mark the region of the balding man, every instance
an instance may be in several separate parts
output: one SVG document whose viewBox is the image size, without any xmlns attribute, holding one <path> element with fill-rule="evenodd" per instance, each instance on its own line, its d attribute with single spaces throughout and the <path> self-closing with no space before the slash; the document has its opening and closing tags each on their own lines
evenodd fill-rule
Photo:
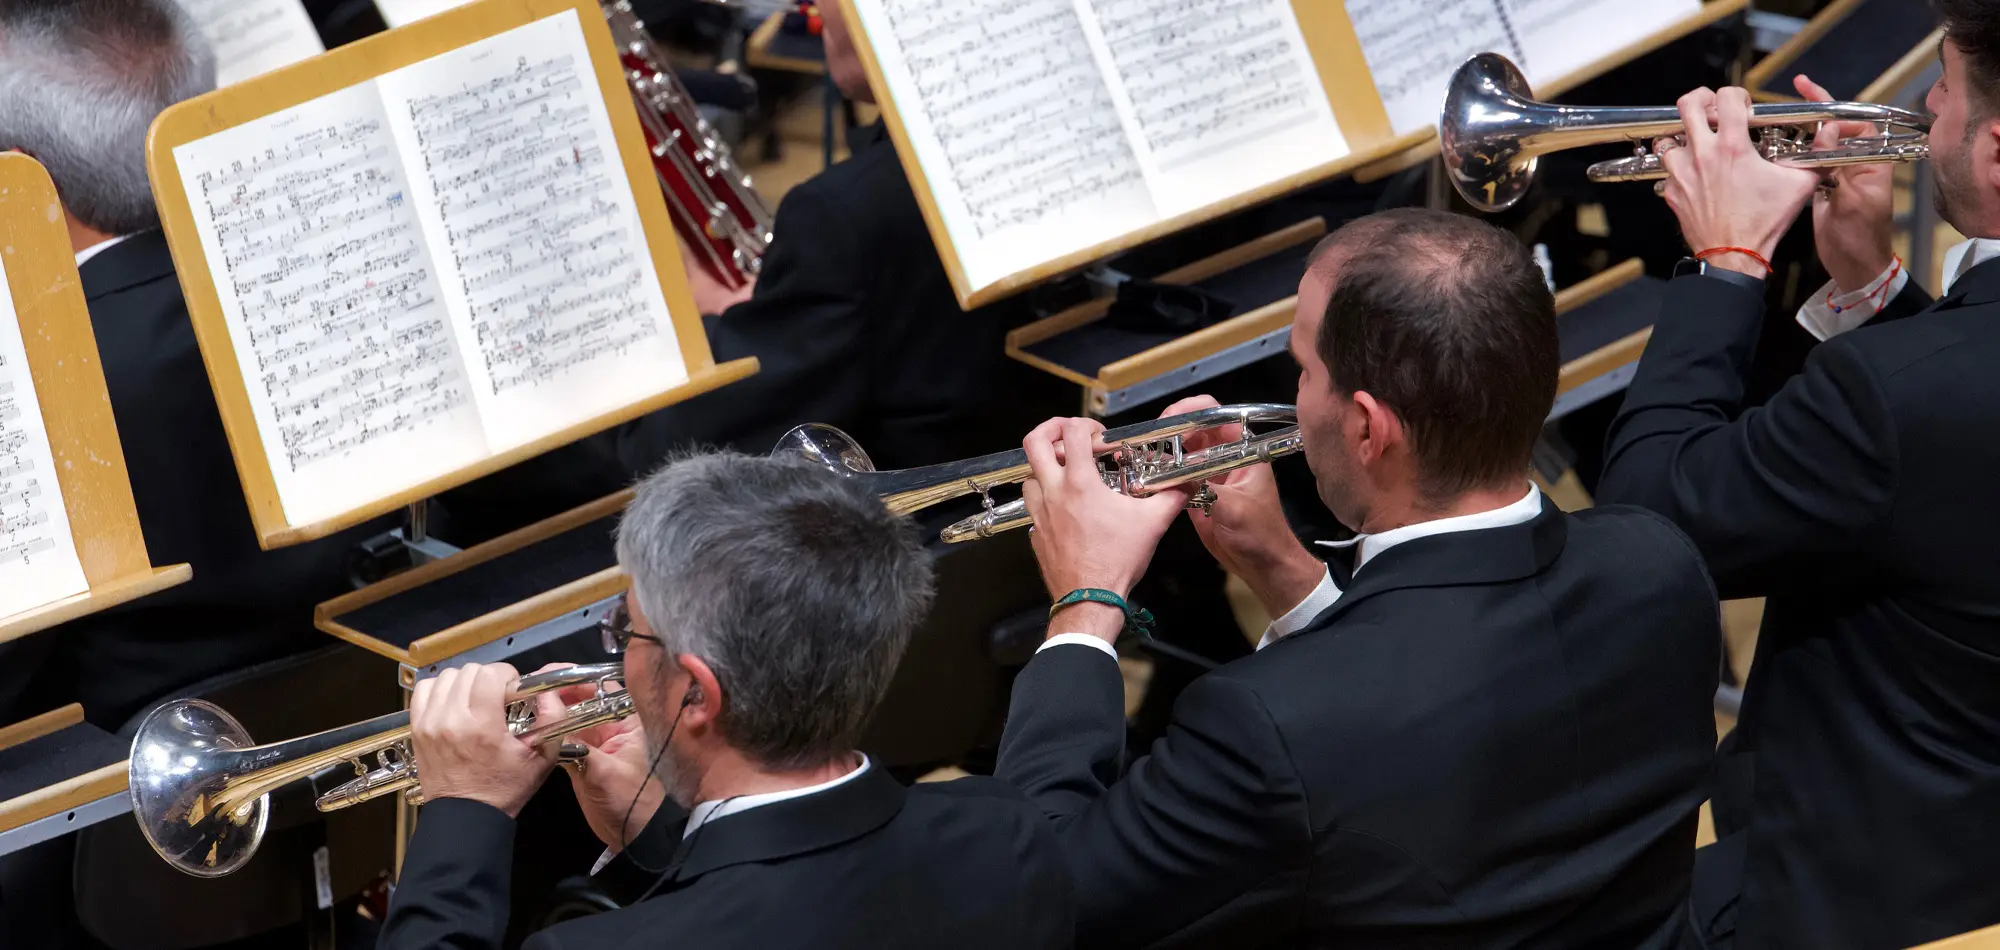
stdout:
<svg viewBox="0 0 2000 950">
<path fill-rule="evenodd" d="M 1676 939 L 1715 728 L 1710 712 L 1720 641 L 1717 603 L 1692 543 L 1662 518 L 1634 508 L 1562 513 L 1529 483 L 1530 453 L 1555 396 L 1559 361 L 1552 299 L 1528 253 L 1512 236 L 1471 218 L 1404 210 L 1362 220 L 1333 235 L 1314 253 L 1289 344 L 1300 366 L 1297 407 L 1307 458 L 1327 507 L 1361 535 L 1321 563 L 1287 529 L 1268 465 L 1217 481 L 1213 517 L 1193 516 L 1209 548 L 1277 617 L 1258 652 L 1201 677 L 1181 696 L 1164 739 L 1126 768 L 1117 641 L 1129 615 L 1108 601 L 1128 596 L 1185 498 L 1130 499 L 1107 490 L 1084 452 L 1055 450 L 1091 440 L 1099 427 L 1084 420 L 1055 420 L 1028 436 L 1036 552 L 1057 603 L 1048 642 L 1017 679 L 997 774 L 1025 790 L 1055 822 L 1079 896 L 1079 946 L 1662 947 Z"/>
</svg>

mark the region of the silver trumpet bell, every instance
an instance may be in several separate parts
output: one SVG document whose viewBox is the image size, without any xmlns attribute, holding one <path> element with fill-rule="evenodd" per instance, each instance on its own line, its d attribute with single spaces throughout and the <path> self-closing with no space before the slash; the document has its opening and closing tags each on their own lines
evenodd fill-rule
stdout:
<svg viewBox="0 0 2000 950">
<path fill-rule="evenodd" d="M 1206 481 L 1234 470 L 1292 455 L 1303 449 L 1294 406 L 1271 404 L 1221 406 L 1110 430 L 1101 437 L 1109 448 L 1097 456 L 1099 470 L 1109 486 L 1135 498 L 1194 483 L 1203 487 L 1189 507 L 1204 508 L 1214 499 L 1205 489 Z M 967 495 L 980 495 L 986 510 L 947 527 L 940 537 L 949 544 L 986 538 L 1033 523 L 1021 500 L 995 504 L 989 493 L 994 487 L 1025 482 L 1033 476 L 1024 451 L 1019 449 L 929 467 L 882 472 L 877 470 L 855 439 L 832 425 L 810 424 L 794 428 L 782 438 L 772 455 L 802 457 L 843 476 L 860 479 L 896 514 L 907 514 Z M 1186 435 L 1229 425 L 1243 426 L 1240 438 L 1197 451 L 1184 449 Z M 1282 427 L 1260 435 L 1251 433 L 1252 425 L 1278 422 Z"/>
<path fill-rule="evenodd" d="M 1450 85 L 1439 127 L 1443 161 L 1454 187 L 1471 206 L 1488 213 L 1503 211 L 1520 202 L 1532 186 L 1540 157 L 1560 151 L 1621 142 L 1635 143 L 1636 156 L 1593 165 L 1588 176 L 1595 182 L 1652 181 L 1668 177 L 1660 158 L 1646 149 L 1653 140 L 1684 134 L 1686 126 L 1676 108 L 1599 108 L 1559 105 L 1535 101 L 1526 77 L 1509 59 L 1496 53 L 1482 53 L 1460 66 Z M 1824 170 L 1854 164 L 1915 162 L 1927 158 L 1930 117 L 1906 110 L 1872 103 L 1816 102 L 1755 105 L 1750 125 L 1763 131 L 1757 145 L 1767 159 L 1792 167 Z M 1812 148 L 1818 124 L 1831 121 L 1859 121 L 1901 131 L 1848 139 L 1829 151 Z"/>
<path fill-rule="evenodd" d="M 316 799 L 318 811 L 332 811 L 398 792 L 417 804 L 423 797 L 410 740 L 410 713 L 397 712 L 284 742 L 257 746 L 242 725 L 218 706 L 199 699 L 181 699 L 161 705 L 143 720 L 133 740 L 128 768 L 128 789 L 135 819 L 148 843 L 169 864 L 196 877 L 220 877 L 240 869 L 257 851 L 268 825 L 270 793 L 295 781 L 338 774 L 345 767 L 354 775 Z M 609 685 L 622 676 L 622 662 L 569 667 L 523 677 L 509 699 L 508 722 L 511 733 L 534 745 L 558 740 L 575 732 L 633 714 L 630 695 Z M 530 700 L 539 693 L 569 686 L 596 685 L 596 695 L 568 707 L 560 718 L 538 723 Z"/>
</svg>

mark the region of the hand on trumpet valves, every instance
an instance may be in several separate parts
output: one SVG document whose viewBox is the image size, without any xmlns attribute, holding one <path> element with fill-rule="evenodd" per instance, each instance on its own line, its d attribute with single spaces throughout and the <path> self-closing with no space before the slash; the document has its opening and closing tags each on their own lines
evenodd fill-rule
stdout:
<svg viewBox="0 0 2000 950">
<path fill-rule="evenodd" d="M 1189 492 L 1173 488 L 1146 498 L 1129 498 L 1106 485 L 1095 464 L 1095 453 L 1104 447 L 1099 438 L 1105 427 L 1092 419 L 1051 419 L 1035 429 L 1022 442 L 1035 478 L 1023 484 L 1023 498 L 1036 523 L 1030 539 L 1052 598 L 1080 589 L 1097 587 L 1126 598 L 1147 569 L 1161 538 L 1188 501 Z M 1087 633 L 1115 643 L 1127 620 L 1115 607 L 1085 602 L 1065 608 L 1050 633 Z"/>
<path fill-rule="evenodd" d="M 520 678 L 515 668 L 505 664 L 467 664 L 417 682 L 411 703 L 411 733 L 418 775 L 426 801 L 454 798 L 481 801 L 515 818 L 555 765 L 556 750 L 552 745 L 539 750 L 513 735 L 507 720 L 508 700 Z M 536 698 L 538 718 L 562 715 L 562 702 L 546 692 Z"/>
<path fill-rule="evenodd" d="M 1238 469 L 1209 480 L 1208 486 L 1215 499 L 1208 512 L 1189 510 L 1192 523 L 1207 549 L 1227 572 L 1242 578 L 1272 617 L 1281 616 L 1306 598 L 1325 576 L 1325 565 L 1298 540 L 1285 518 L 1271 466 L 1267 463 Z M 1186 451 L 1198 451 L 1242 439 L 1242 425 L 1230 425 L 1191 433 L 1182 442 Z M 1166 408 L 1162 418 L 1213 408 L 1220 403 L 1210 395 L 1186 398 Z"/>
<path fill-rule="evenodd" d="M 1816 243 L 1821 260 L 1841 294 L 1867 289 L 1892 267 L 1894 165 L 1875 163 L 1849 166 L 1828 172 L 1828 187 L 1820 189 L 1813 208 Z M 1828 122 L 1821 126 L 1812 147 L 1817 150 L 1832 150 L 1844 139 L 1875 135 L 1881 131 L 1866 122 Z M 1803 74 L 1794 79 L 1798 94 L 1810 101 L 1833 101 L 1833 95 Z"/>
<path fill-rule="evenodd" d="M 1685 127 L 1684 142 L 1662 140 L 1657 151 L 1670 177 L 1662 193 L 1680 221 L 1685 239 L 1695 252 L 1734 246 L 1754 251 L 1768 262 L 1780 239 L 1811 200 L 1821 181 L 1814 171 L 1783 167 L 1765 159 L 1753 140 L 1750 127 L 1751 99 L 1746 89 L 1730 87 L 1717 92 L 1704 88 L 1683 96 L 1678 105 Z M 1768 267 L 1746 254 L 1724 253 L 1708 258 L 1711 264 L 1759 277 L 1768 277 Z"/>
<path fill-rule="evenodd" d="M 650 758 L 655 752 L 637 715 L 584 729 L 566 737 L 588 750 L 576 768 L 566 769 L 581 810 L 594 834 L 612 850 L 622 850 L 650 821 L 666 798 L 662 784 L 649 773 Z M 566 707 L 598 696 L 597 686 L 583 683 L 558 690 L 559 704 Z M 537 673 L 564 668 L 569 664 L 553 663 Z"/>
</svg>

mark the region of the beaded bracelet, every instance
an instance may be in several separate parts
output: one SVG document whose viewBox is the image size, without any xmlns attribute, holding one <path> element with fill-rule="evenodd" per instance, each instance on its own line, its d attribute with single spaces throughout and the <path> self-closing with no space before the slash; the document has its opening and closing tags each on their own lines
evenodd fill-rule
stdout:
<svg viewBox="0 0 2000 950">
<path fill-rule="evenodd" d="M 1145 638 L 1150 636 L 1155 620 L 1150 611 L 1132 605 L 1115 592 L 1097 588 L 1081 588 L 1070 592 L 1054 602 L 1049 611 L 1050 621 L 1062 608 L 1084 602 L 1094 602 L 1118 608 L 1127 618 L 1122 634 Z"/>
</svg>

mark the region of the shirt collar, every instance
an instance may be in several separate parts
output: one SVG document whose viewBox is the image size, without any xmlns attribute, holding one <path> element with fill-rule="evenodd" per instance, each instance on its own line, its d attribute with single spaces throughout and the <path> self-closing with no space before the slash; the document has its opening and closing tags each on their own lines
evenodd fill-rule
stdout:
<svg viewBox="0 0 2000 950">
<path fill-rule="evenodd" d="M 75 254 L 75 263 L 79 268 L 92 258 L 131 238 L 133 234 L 126 234 L 110 238 L 93 245 Z"/>
<path fill-rule="evenodd" d="M 1341 549 L 1359 546 L 1354 565 L 1356 572 L 1368 561 L 1397 545 L 1428 536 L 1525 524 L 1539 516 L 1543 509 L 1542 495 L 1537 487 L 1530 483 L 1526 495 L 1518 501 L 1497 509 L 1465 515 L 1420 522 L 1374 534 L 1363 534 L 1349 540 L 1334 542 L 1317 542 L 1324 547 Z"/>
<path fill-rule="evenodd" d="M 861 762 L 855 769 L 838 778 L 811 786 L 760 794 L 735 797 L 698 803 L 690 812 L 682 837 L 686 838 L 707 822 L 762 806 L 815 794 L 838 787 L 859 777 L 869 770 L 871 763 L 866 753 L 860 753 Z"/>
<path fill-rule="evenodd" d="M 1990 239 L 1972 239 L 1954 246 L 1946 252 L 1944 260 L 1944 295 L 1949 295 L 1958 280 L 1973 269 L 1989 260 L 2000 258 L 2000 240 Z"/>
</svg>

